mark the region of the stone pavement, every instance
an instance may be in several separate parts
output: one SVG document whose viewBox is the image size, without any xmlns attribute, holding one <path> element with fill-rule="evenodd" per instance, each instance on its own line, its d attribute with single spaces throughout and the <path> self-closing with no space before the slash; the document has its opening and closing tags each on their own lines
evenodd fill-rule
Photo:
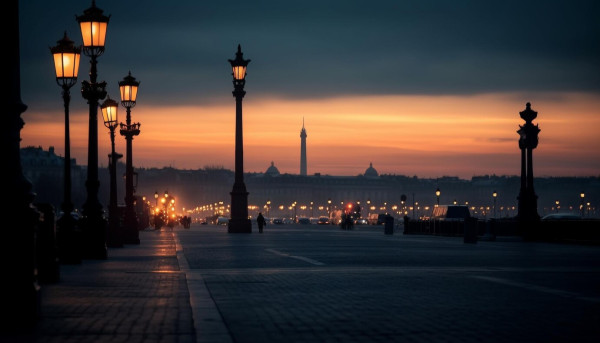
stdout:
<svg viewBox="0 0 600 343">
<path fill-rule="evenodd" d="M 140 231 L 140 245 L 127 245 L 122 248 L 109 248 L 107 260 L 83 260 L 81 264 L 60 266 L 60 282 L 41 285 L 41 317 L 32 332 L 11 335 L 0 332 L 0 342 L 83 342 L 87 343 L 96 342 L 177 342 L 181 343 L 196 342 L 196 335 L 185 274 L 179 268 L 175 239 L 173 231 Z"/>
</svg>

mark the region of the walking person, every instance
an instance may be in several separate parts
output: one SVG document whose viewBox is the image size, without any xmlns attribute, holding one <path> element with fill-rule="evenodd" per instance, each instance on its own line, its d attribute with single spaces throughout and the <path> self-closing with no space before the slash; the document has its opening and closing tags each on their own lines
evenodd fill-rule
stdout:
<svg viewBox="0 0 600 343">
<path fill-rule="evenodd" d="M 266 221 L 262 214 L 263 213 L 259 213 L 257 217 L 257 224 L 259 229 L 259 233 L 262 233 L 263 231 L 263 227 L 266 226 Z"/>
</svg>

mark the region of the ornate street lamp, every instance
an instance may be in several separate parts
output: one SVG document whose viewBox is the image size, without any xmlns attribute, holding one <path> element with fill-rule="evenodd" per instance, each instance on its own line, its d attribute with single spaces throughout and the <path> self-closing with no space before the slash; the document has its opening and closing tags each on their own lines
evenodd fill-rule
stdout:
<svg viewBox="0 0 600 343">
<path fill-rule="evenodd" d="M 159 196 L 157 191 L 156 190 L 154 195 L 155 201 L 155 207 L 159 206 L 158 205 L 158 198 Z"/>
<path fill-rule="evenodd" d="M 231 218 L 228 225 L 228 233 L 252 233 L 251 220 L 248 217 L 248 193 L 245 186 L 243 176 L 243 139 L 242 116 L 242 99 L 246 93 L 244 89 L 247 65 L 251 60 L 244 60 L 240 45 L 239 44 L 235 60 L 227 60 L 231 63 L 234 89 L 232 93 L 236 100 L 236 120 L 235 163 L 235 179 L 231 195 Z"/>
<path fill-rule="evenodd" d="M 437 205 L 439 208 L 439 200 L 441 193 L 440 189 L 438 188 L 440 187 L 438 187 L 435 192 L 435 193 L 437 200 Z"/>
<path fill-rule="evenodd" d="M 537 117 L 538 112 L 531 110 L 531 103 L 526 103 L 526 110 L 519 112 L 521 118 L 525 120 L 525 124 L 520 126 L 517 132 L 519 135 L 519 147 L 521 151 L 521 184 L 518 198 L 518 211 L 517 218 L 527 236 L 532 232 L 527 232 L 532 226 L 531 224 L 539 221 L 540 217 L 537 211 L 537 203 L 538 197 L 535 192 L 534 187 L 533 164 L 532 158 L 533 150 L 538 147 L 539 140 L 538 136 L 540 131 L 538 124 L 533 125 L 532 121 Z"/>
<path fill-rule="evenodd" d="M 84 14 L 76 17 L 80 27 L 83 43 L 83 51 L 85 55 L 91 58 L 90 79 L 82 82 L 82 97 L 88 101 L 89 107 L 88 161 L 86 186 L 87 197 L 83 207 L 83 222 L 85 241 L 83 250 L 84 258 L 107 259 L 106 234 L 106 222 L 103 216 L 102 206 L 98 199 L 99 182 L 98 173 L 98 131 L 97 127 L 98 103 L 106 97 L 106 82 L 97 82 L 97 57 L 103 54 L 107 27 L 110 17 L 103 14 L 103 10 L 97 8 L 93 0 L 91 7 L 85 10 Z"/>
<path fill-rule="evenodd" d="M 580 194 L 581 201 L 580 208 L 581 213 L 581 217 L 584 217 L 584 208 L 585 198 L 585 194 L 586 193 L 582 192 Z"/>
<path fill-rule="evenodd" d="M 62 263 L 69 264 L 77 264 L 81 263 L 81 257 L 79 251 L 79 246 L 81 243 L 77 241 L 75 220 L 71 215 L 74 208 L 71 196 L 72 183 L 71 170 L 69 109 L 70 99 L 70 89 L 77 81 L 81 51 L 81 47 L 75 46 L 73 41 L 69 40 L 66 31 L 63 38 L 57 42 L 56 46 L 50 48 L 50 51 L 53 56 L 57 84 L 62 88 L 62 94 L 65 114 L 64 118 L 65 126 L 65 141 L 63 200 L 61 208 L 63 214 L 57 221 L 57 233 L 59 252 L 59 258 Z"/>
<path fill-rule="evenodd" d="M 121 247 L 123 246 L 121 234 L 119 228 L 119 218 L 117 200 L 116 166 L 118 158 L 122 157 L 122 155 L 115 152 L 115 130 L 118 125 L 118 103 L 114 100 L 107 96 L 107 99 L 102 103 L 101 108 L 104 124 L 110 131 L 111 147 L 111 154 L 109 154 L 110 186 L 109 209 L 109 222 L 107 244 L 110 247 Z"/>
<path fill-rule="evenodd" d="M 133 180 L 134 174 L 132 160 L 132 143 L 133 137 L 139 135 L 140 131 L 140 123 L 131 123 L 131 108 L 135 106 L 138 92 L 139 82 L 129 73 L 119 84 L 122 106 L 126 108 L 126 124 L 120 123 L 120 134 L 126 138 L 126 190 L 125 201 L 126 205 L 124 223 L 125 230 L 123 239 L 125 244 L 139 244 L 138 222 L 134 206 L 134 189 Z"/>
</svg>

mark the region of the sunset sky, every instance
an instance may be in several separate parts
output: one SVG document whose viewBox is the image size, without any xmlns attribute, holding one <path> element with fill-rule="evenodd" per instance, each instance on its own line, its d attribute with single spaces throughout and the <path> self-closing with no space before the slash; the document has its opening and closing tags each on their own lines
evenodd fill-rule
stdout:
<svg viewBox="0 0 600 343">
<path fill-rule="evenodd" d="M 243 105 L 245 172 L 264 172 L 272 160 L 282 173 L 300 173 L 300 131 L 304 120 L 307 135 L 308 174 L 353 175 L 364 173 L 370 162 L 381 173 L 426 177 L 457 176 L 464 178 L 482 174 L 518 175 L 520 159 L 518 144 L 519 113 L 529 101 L 539 117 L 533 122 L 541 127 L 539 148 L 534 151 L 534 173 L 539 176 L 600 176 L 600 5 L 595 1 L 505 1 L 492 3 L 480 1 L 179 1 L 175 2 L 98 0 L 95 4 L 111 17 L 108 27 L 106 51 L 98 60 L 98 80 L 107 82 L 109 96 L 118 99 L 118 82 L 130 72 L 141 82 L 137 106 L 132 109 L 132 121 L 141 123 L 141 134 L 133 140 L 135 167 L 173 167 L 190 170 L 210 166 L 234 167 L 234 137 L 235 103 L 229 63 L 239 43 L 249 64 Z M 58 154 L 64 154 L 64 113 L 60 87 L 56 85 L 50 48 L 65 32 L 79 45 L 82 40 L 75 17 L 91 6 L 91 1 L 20 1 L 22 99 L 26 106 L 21 146 L 54 146 Z M 89 58 L 82 55 L 79 83 L 71 89 L 71 154 L 81 164 L 87 164 L 88 106 L 80 94 L 80 82 L 88 78 Z M 110 145 L 108 131 L 99 119 L 99 162 L 106 166 Z M 117 136 L 117 151 L 125 153 L 125 139 Z M 125 109 L 120 107 L 120 121 L 125 121 Z"/>
</svg>

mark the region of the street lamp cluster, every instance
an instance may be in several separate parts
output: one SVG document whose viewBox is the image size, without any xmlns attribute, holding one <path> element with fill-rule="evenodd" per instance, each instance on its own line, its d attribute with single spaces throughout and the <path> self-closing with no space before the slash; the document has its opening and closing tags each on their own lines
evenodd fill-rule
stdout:
<svg viewBox="0 0 600 343">
<path fill-rule="evenodd" d="M 126 206 L 124 230 L 120 233 L 117 201 L 116 172 L 116 162 L 122 155 L 116 153 L 114 140 L 115 130 L 118 125 L 117 102 L 107 97 L 106 82 L 97 82 L 97 58 L 104 54 L 107 28 L 111 16 L 105 16 L 92 0 L 92 6 L 75 18 L 79 24 L 83 43 L 81 47 L 76 46 L 67 36 L 66 32 L 56 46 L 50 48 L 54 63 L 57 83 L 62 87 L 65 112 L 64 200 L 61 207 L 63 214 L 57 225 L 63 239 L 58 242 L 66 244 L 61 251 L 68 253 L 64 259 L 74 262 L 80 261 L 75 252 L 78 244 L 82 244 L 82 258 L 105 259 L 107 255 L 107 246 L 120 247 L 123 243 L 139 244 L 137 220 L 134 208 L 132 153 L 132 138 L 139 134 L 139 123 L 131 123 L 130 110 L 135 106 L 139 82 L 129 74 L 119 84 L 122 106 L 127 109 L 127 119 L 126 124 L 121 123 L 121 135 L 125 136 L 127 143 L 126 195 L 125 200 Z M 81 92 L 83 97 L 89 104 L 88 158 L 86 188 L 87 194 L 83 209 L 83 218 L 79 224 L 70 216 L 73 209 L 71 198 L 71 170 L 69 126 L 69 115 L 70 89 L 77 81 L 81 51 L 90 58 L 90 80 L 83 80 Z M 99 101 L 107 98 L 101 105 L 104 124 L 109 130 L 111 142 L 111 152 L 109 156 L 110 182 L 109 219 L 107 232 L 101 204 L 98 199 L 98 192 L 100 184 L 98 176 L 98 137 L 97 126 Z M 75 237 L 76 224 L 80 226 L 83 241 L 79 243 Z"/>
</svg>

